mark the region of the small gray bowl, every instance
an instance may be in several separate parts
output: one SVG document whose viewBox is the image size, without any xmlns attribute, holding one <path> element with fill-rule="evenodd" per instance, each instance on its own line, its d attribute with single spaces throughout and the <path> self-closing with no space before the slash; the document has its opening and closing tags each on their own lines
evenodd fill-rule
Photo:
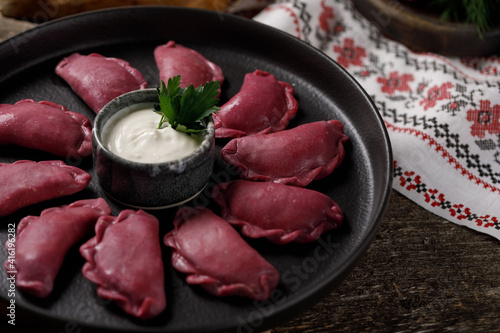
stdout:
<svg viewBox="0 0 500 333">
<path fill-rule="evenodd" d="M 208 182 L 213 169 L 215 150 L 215 130 L 212 118 L 208 123 L 205 137 L 197 150 L 187 157 L 170 162 L 154 163 L 141 163 L 128 160 L 116 155 L 107 148 L 103 141 L 103 129 L 112 116 L 126 108 L 136 105 L 147 103 L 158 103 L 158 97 L 156 89 L 144 89 L 126 93 L 110 101 L 96 116 L 92 135 L 94 170 L 100 186 L 111 198 L 130 207 L 146 209 L 164 209 L 185 203 L 194 198 L 203 191 Z"/>
</svg>

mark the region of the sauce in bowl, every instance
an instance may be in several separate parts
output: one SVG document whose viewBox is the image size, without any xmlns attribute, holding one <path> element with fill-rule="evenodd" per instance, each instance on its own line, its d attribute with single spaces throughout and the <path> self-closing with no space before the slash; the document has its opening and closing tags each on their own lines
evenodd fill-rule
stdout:
<svg viewBox="0 0 500 333">
<path fill-rule="evenodd" d="M 141 163 L 160 163 L 178 160 L 188 156 L 196 151 L 203 140 L 203 136 L 194 134 L 190 135 L 175 130 L 169 125 L 159 128 L 157 127 L 162 116 L 153 111 L 154 107 L 153 103 L 142 103 L 124 109 L 112 116 L 107 123 L 103 131 L 103 142 L 107 149 L 119 156 L 128 160 Z"/>
</svg>

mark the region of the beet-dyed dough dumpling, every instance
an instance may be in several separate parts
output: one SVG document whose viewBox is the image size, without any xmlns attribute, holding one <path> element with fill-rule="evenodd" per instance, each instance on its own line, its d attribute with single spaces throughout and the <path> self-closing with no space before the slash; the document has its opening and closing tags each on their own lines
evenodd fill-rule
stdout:
<svg viewBox="0 0 500 333">
<path fill-rule="evenodd" d="M 87 186 L 91 179 L 91 175 L 84 171 L 76 167 L 70 166 L 61 161 L 44 161 L 38 162 L 25 160 L 21 160 L 13 163 L 0 163 L 0 217 L 8 215 L 24 207 L 51 199 L 73 194 L 82 190 Z"/>
<path fill-rule="evenodd" d="M 83 240 L 92 231 L 97 219 L 101 216 L 111 214 L 111 209 L 103 198 L 95 199 L 81 200 L 65 206 L 50 208 L 43 210 L 40 216 L 28 216 L 22 219 L 18 226 L 15 247 L 9 247 L 9 240 L 6 244 L 6 250 L 15 249 L 15 259 L 13 263 L 6 260 L 4 264 L 6 271 L 16 271 L 16 287 L 37 297 L 46 297 L 52 292 L 54 281 L 62 265 L 67 252 L 78 242 Z"/>
<path fill-rule="evenodd" d="M 267 181 L 304 187 L 314 180 L 323 178 L 329 175 L 341 164 L 345 157 L 344 143 L 349 139 L 343 132 L 343 124 L 337 120 L 330 120 L 307 123 L 290 129 L 268 134 L 247 136 L 233 139 L 221 149 L 221 156 L 227 162 L 239 168 L 240 178 L 248 180 Z"/>
<path fill-rule="evenodd" d="M 213 117 L 215 126 L 215 134 L 217 138 L 230 137 L 239 137 L 254 134 L 261 134 L 280 131 L 286 129 L 291 119 L 295 117 L 298 109 L 298 103 L 294 97 L 294 88 L 289 84 L 285 82 L 277 80 L 275 76 L 267 72 L 256 70 L 255 72 L 246 74 L 240 91 L 227 102 L 221 108 Z"/>
<path fill-rule="evenodd" d="M 60 61 L 56 67 L 55 72 L 66 81 L 76 94 L 97 114 L 109 101 L 125 93 L 136 90 L 147 88 L 147 82 L 141 73 L 126 61 L 118 58 L 106 57 L 96 53 L 85 55 L 75 53 Z"/>
<path fill-rule="evenodd" d="M 100 297 L 112 300 L 127 313 L 141 319 L 150 319 L 160 314 L 166 308 L 166 299 L 164 287 L 164 272 L 159 231 L 159 222 L 157 218 L 141 210 L 137 211 L 128 209 L 120 212 L 119 216 L 102 216 L 97 222 L 95 228 L 96 235 L 80 247 L 80 252 L 87 262 L 83 266 L 82 272 L 85 278 L 97 284 L 97 292 Z"/>
<path fill-rule="evenodd" d="M 61 157 L 84 157 L 89 156 L 92 152 L 92 129 L 90 121 L 87 117 L 78 113 L 67 110 L 64 106 L 48 101 L 43 101 L 37 102 L 31 99 L 26 99 L 13 104 L 0 104 L 0 145 L 14 144 L 29 148 L 48 152 Z"/>
<path fill-rule="evenodd" d="M 221 206 L 221 216 L 230 223 L 238 227 L 245 236 L 252 238 L 259 238 L 264 237 L 273 243 L 284 244 L 291 242 L 306 243 L 315 241 L 323 234 L 340 226 L 343 220 L 343 213 L 337 204 L 325 194 L 305 188 L 269 182 L 257 182 L 242 180 L 238 180 L 217 185 L 213 191 L 214 200 Z"/>
<path fill-rule="evenodd" d="M 174 41 L 170 41 L 165 44 L 156 47 L 154 51 L 154 57 L 160 73 L 160 79 L 167 84 L 169 78 L 179 75 L 181 76 L 180 88 L 185 88 L 192 84 L 196 88 L 210 81 L 218 81 L 222 85 L 224 78 L 223 71 L 219 66 L 205 58 L 203 55 L 196 51 L 179 44 Z"/>
<path fill-rule="evenodd" d="M 172 248 L 172 266 L 179 271 L 187 274 L 186 283 L 202 286 L 207 292 L 217 296 L 241 296 L 260 301 L 268 299 L 279 282 L 279 272 L 255 250 L 249 246 L 234 228 L 227 222 L 207 208 L 196 208 L 182 207 L 178 211 L 174 221 L 175 229 L 164 236 L 164 244 Z"/>
</svg>

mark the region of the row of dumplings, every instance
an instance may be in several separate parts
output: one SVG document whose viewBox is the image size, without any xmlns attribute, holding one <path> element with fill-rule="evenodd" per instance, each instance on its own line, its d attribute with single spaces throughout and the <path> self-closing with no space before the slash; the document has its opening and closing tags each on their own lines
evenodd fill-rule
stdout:
<svg viewBox="0 0 500 333">
<path fill-rule="evenodd" d="M 17 288 L 37 297 L 46 297 L 52 293 L 54 281 L 70 248 L 85 240 L 94 228 L 96 234 L 82 246 L 81 254 L 88 261 L 81 270 L 84 276 L 98 285 L 97 292 L 103 297 L 112 299 L 128 313 L 143 319 L 154 317 L 164 310 L 166 305 L 164 287 L 163 264 L 160 251 L 158 219 L 142 211 L 124 210 L 115 218 L 108 204 L 103 198 L 76 201 L 68 205 L 46 209 L 38 216 L 27 216 L 18 223 L 15 247 L 8 240 L 5 245 L 9 255 L 3 265 L 7 272 L 15 272 Z M 78 159 L 88 157 L 92 152 L 91 136 L 92 132 L 91 122 L 87 117 L 53 102 L 25 99 L 13 104 L 0 104 L 0 145 L 16 145 L 46 152 L 61 157 Z M 41 161 L 19 160 L 13 163 L 0 163 L 0 216 L 7 216 L 26 206 L 79 192 L 86 188 L 91 180 L 91 175 L 80 168 L 68 165 L 60 160 Z M 147 84 L 142 74 L 123 59 L 105 57 L 96 53 L 85 55 L 75 53 L 57 63 L 55 71 L 96 114 L 109 101 L 125 92 L 146 88 Z M 183 75 L 184 83 L 191 79 L 195 85 L 203 83 L 188 66 L 211 65 L 196 52 L 171 42 L 156 47 L 155 54 L 162 77 L 178 67 L 180 61 L 187 65 Z M 223 81 L 222 72 L 219 68 L 217 79 Z M 133 244 L 140 246 L 140 250 L 133 248 Z M 132 230 L 132 234 L 121 231 Z"/>
<path fill-rule="evenodd" d="M 279 272 L 242 238 L 264 238 L 275 244 L 308 243 L 315 241 L 323 234 L 339 227 L 342 223 L 344 216 L 339 206 L 325 194 L 306 188 L 311 182 L 329 176 L 345 159 L 344 143 L 349 139 L 344 133 L 342 124 L 339 120 L 319 121 L 301 125 L 288 129 L 289 124 L 298 111 L 298 103 L 294 96 L 294 88 L 288 83 L 279 80 L 270 73 L 258 69 L 245 75 L 241 89 L 213 115 L 216 139 L 230 139 L 221 150 L 221 158 L 239 170 L 239 179 L 219 184 L 212 190 L 212 197 L 221 209 L 217 213 L 205 207 L 182 207 L 178 209 L 174 222 L 174 229 L 163 237 L 164 244 L 172 248 L 172 264 L 175 269 L 186 274 L 186 283 L 200 285 L 210 293 L 218 296 L 237 295 L 257 300 L 267 300 L 280 282 Z"/>
<path fill-rule="evenodd" d="M 328 176 L 341 163 L 345 155 L 343 144 L 348 140 L 339 121 L 335 120 L 314 122 L 287 129 L 298 108 L 292 85 L 278 80 L 270 73 L 258 70 L 246 75 L 240 91 L 224 105 L 214 117 L 217 138 L 231 138 L 220 153 L 225 161 L 238 167 L 241 179 L 215 186 L 212 197 L 222 207 L 219 215 L 203 207 L 180 207 L 174 220 L 174 229 L 163 237 L 164 244 L 172 248 L 171 261 L 175 269 L 186 274 L 186 283 L 199 285 L 216 296 L 237 295 L 259 300 L 266 300 L 279 283 L 279 274 L 275 268 L 248 245 L 237 230 L 246 237 L 257 238 L 264 237 L 276 244 L 313 242 L 322 234 L 340 226 L 344 216 L 337 204 L 324 194 L 305 188 L 311 181 Z M 124 210 L 117 216 L 111 216 L 111 210 L 103 198 L 78 201 L 66 206 L 45 209 L 39 217 L 29 216 L 19 222 L 15 263 L 5 261 L 6 271 L 17 271 L 17 287 L 42 298 L 51 293 L 54 280 L 70 247 L 86 238 L 93 226 L 96 235 L 80 247 L 80 252 L 87 261 L 81 271 L 87 279 L 97 284 L 97 292 L 101 297 L 111 299 L 128 314 L 144 319 L 155 317 L 165 309 L 166 303 L 158 219 L 144 211 Z M 116 82 L 131 82 L 120 86 L 133 90 L 145 88 L 145 82 L 139 72 L 122 60 L 93 54 L 86 56 L 75 54 L 59 62 L 56 71 L 87 104 L 95 113 L 110 100 L 126 91 L 114 91 L 110 87 Z M 52 198 L 56 195 L 68 195 L 84 189 L 91 179 L 88 173 L 59 161 L 19 161 L 11 164 L 0 164 L 0 182 L 7 183 L 16 175 L 30 175 L 31 189 L 45 189 L 35 194 L 6 185 L 2 190 L 7 201 L 0 202 L 0 216 L 5 216 L 24 206 Z M 154 50 L 162 81 L 181 73 L 181 86 L 204 84 L 208 81 L 224 80 L 221 69 L 197 52 L 170 41 Z M 89 156 L 92 147 L 87 139 L 91 130 L 89 121 L 53 103 L 25 100 L 12 105 L 0 105 L 0 111 L 12 114 L 29 114 L 29 109 L 51 107 L 64 114 L 61 119 L 76 119 L 81 128 L 72 132 L 81 135 L 59 156 Z M 22 134 L 0 144 L 18 144 L 36 149 L 27 127 Z M 55 122 L 62 128 L 72 128 L 59 120 L 50 119 L 50 126 Z M 61 147 L 62 134 L 52 145 Z"/>
<path fill-rule="evenodd" d="M 0 145 L 15 145 L 46 152 L 61 158 L 71 160 L 79 160 L 92 154 L 92 123 L 85 115 L 68 110 L 65 106 L 49 101 L 36 101 L 32 99 L 25 99 L 12 104 L 0 104 Z M 25 160 L 12 163 L 0 163 L 0 217 L 8 215 L 24 207 L 40 202 L 77 192 L 85 188 L 90 181 L 90 175 L 81 169 L 67 165 L 61 161 L 45 161 L 41 163 Z M 83 55 L 75 53 L 59 61 L 54 72 L 65 80 L 75 93 L 96 113 L 107 103 L 118 96 L 130 91 L 147 88 L 146 81 L 141 73 L 124 60 L 95 54 Z M 210 80 L 218 80 L 222 83 L 224 79 L 221 69 L 194 50 L 182 46 L 172 41 L 155 48 L 155 58 L 160 70 L 160 78 L 164 81 L 182 71 L 182 86 L 203 84 Z"/>
</svg>

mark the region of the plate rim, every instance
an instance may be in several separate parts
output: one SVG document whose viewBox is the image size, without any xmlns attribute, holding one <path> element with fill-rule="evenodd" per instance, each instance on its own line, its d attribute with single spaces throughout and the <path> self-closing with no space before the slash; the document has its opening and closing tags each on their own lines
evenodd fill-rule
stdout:
<svg viewBox="0 0 500 333">
<path fill-rule="evenodd" d="M 362 258 L 375 238 L 388 205 L 392 188 L 392 163 L 393 159 L 391 142 L 382 118 L 374 102 L 356 79 L 336 62 L 318 49 L 313 47 L 304 41 L 293 36 L 283 31 L 259 22 L 236 16 L 234 14 L 220 13 L 198 8 L 184 8 L 173 6 L 126 6 L 122 7 L 106 9 L 87 12 L 68 16 L 44 23 L 0 42 L 0 60 L 2 56 L 2 50 L 17 39 L 22 39 L 31 34 L 43 33 L 55 26 L 63 25 L 67 22 L 77 20 L 84 20 L 89 17 L 112 14 L 123 11 L 153 10 L 172 11 L 195 13 L 202 15 L 220 16 L 244 24 L 259 26 L 285 38 L 293 40 L 332 63 L 361 91 L 364 98 L 374 109 L 379 122 L 378 126 L 382 131 L 387 157 L 387 172 L 381 182 L 384 186 L 384 196 L 378 205 L 378 209 L 374 214 L 374 220 L 370 222 L 369 228 L 360 242 L 361 246 L 357 246 L 348 259 L 343 262 L 340 270 L 343 274 L 336 274 L 333 279 L 323 279 L 313 288 L 300 292 L 300 295 L 294 295 L 292 304 L 289 299 L 281 304 L 275 304 L 275 309 L 271 315 L 264 315 L 265 319 L 282 317 L 280 321 L 290 317 L 298 312 L 304 303 L 313 304 L 325 296 L 320 294 L 327 289 L 329 292 L 337 286 L 337 282 L 341 281 L 348 276 Z M 51 320 L 66 321 L 71 318 L 52 315 L 46 310 L 29 303 L 25 308 L 37 316 L 46 317 Z M 0 84 L 6 81 L 34 65 L 30 60 L 28 66 L 9 72 L 10 76 L 0 75 Z M 234 326 L 234 320 L 217 321 L 210 330 L 221 330 L 220 323 L 226 324 L 222 329 L 229 329 Z M 37 65 L 49 59 L 37 59 Z M 50 58 L 58 57 L 57 53 L 50 53 Z M 89 327 L 88 323 L 81 322 L 82 327 Z M 59 51 L 59 55 L 66 54 L 67 50 Z M 165 331 L 161 328 L 157 328 L 157 332 Z M 198 331 L 194 328 L 187 331 Z M 79 325 L 79 321 L 71 320 Z M 3 294 L 0 301 L 4 301 Z M 264 323 L 261 328 L 267 327 Z"/>
</svg>

